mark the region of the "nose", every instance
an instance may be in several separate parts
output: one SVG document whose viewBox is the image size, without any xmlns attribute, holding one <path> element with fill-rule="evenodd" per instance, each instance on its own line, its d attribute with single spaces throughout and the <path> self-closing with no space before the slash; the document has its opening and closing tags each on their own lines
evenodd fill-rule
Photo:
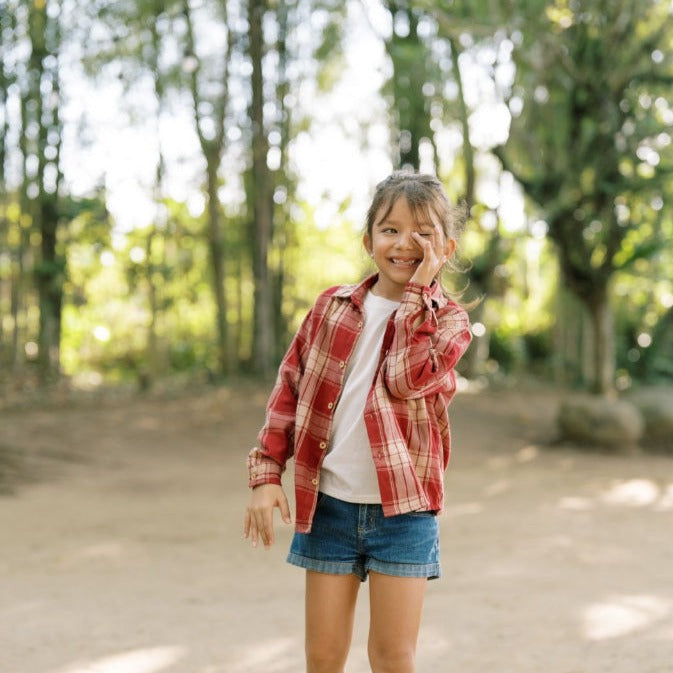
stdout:
<svg viewBox="0 0 673 673">
<path fill-rule="evenodd" d="M 403 231 L 399 233 L 396 242 L 396 247 L 403 249 L 414 249 L 414 239 L 412 238 L 411 231 Z"/>
</svg>

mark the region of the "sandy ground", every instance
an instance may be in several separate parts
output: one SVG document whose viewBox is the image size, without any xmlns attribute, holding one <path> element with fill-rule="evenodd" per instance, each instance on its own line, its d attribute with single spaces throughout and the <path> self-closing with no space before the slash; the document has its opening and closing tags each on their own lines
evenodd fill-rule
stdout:
<svg viewBox="0 0 673 673">
<path fill-rule="evenodd" d="M 279 523 L 276 546 L 270 551 L 254 550 L 242 540 L 241 523 L 247 496 L 243 459 L 262 421 L 266 390 L 220 388 L 173 398 L 79 405 L 61 409 L 0 411 L 0 447 L 15 485 L 1 482 L 0 509 L 0 673 L 301 673 L 303 669 L 303 572 L 284 563 L 292 529 Z M 673 458 L 651 454 L 605 455 L 550 443 L 557 398 L 550 390 L 506 391 L 458 395 L 453 406 L 454 453 L 447 477 L 447 508 L 441 519 L 444 578 L 429 584 L 418 655 L 418 673 L 672 673 L 673 661 Z M 367 585 L 362 586 L 348 673 L 366 673 Z"/>
</svg>

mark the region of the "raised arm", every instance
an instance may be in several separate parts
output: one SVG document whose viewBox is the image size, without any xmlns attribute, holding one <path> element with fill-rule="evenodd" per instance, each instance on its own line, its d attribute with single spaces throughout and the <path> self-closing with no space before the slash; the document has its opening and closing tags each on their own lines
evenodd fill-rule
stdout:
<svg viewBox="0 0 673 673">
<path fill-rule="evenodd" d="M 453 390 L 455 386 L 454 367 L 469 345 L 471 338 L 467 313 L 453 302 L 438 310 L 433 303 L 429 287 L 410 282 L 406 288 L 394 320 L 394 335 L 384 363 L 384 381 L 391 394 L 402 399 L 413 399 L 440 392 Z"/>
</svg>

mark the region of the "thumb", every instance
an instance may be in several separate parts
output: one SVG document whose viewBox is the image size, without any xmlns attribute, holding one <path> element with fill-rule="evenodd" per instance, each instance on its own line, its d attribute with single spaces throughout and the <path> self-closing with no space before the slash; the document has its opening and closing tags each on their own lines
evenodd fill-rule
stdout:
<svg viewBox="0 0 673 673">
<path fill-rule="evenodd" d="M 287 499 L 283 494 L 283 497 L 279 499 L 278 505 L 281 513 L 282 518 L 285 523 L 291 523 L 291 515 Z"/>
</svg>

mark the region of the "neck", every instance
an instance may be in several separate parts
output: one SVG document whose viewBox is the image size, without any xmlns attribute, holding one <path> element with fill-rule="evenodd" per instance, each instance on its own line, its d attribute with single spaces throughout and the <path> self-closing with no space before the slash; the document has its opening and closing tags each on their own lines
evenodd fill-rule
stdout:
<svg viewBox="0 0 673 673">
<path fill-rule="evenodd" d="M 370 292 L 374 295 L 380 297 L 399 302 L 402 298 L 403 290 L 391 290 L 381 286 L 380 280 L 377 280 L 370 288 Z"/>
</svg>

